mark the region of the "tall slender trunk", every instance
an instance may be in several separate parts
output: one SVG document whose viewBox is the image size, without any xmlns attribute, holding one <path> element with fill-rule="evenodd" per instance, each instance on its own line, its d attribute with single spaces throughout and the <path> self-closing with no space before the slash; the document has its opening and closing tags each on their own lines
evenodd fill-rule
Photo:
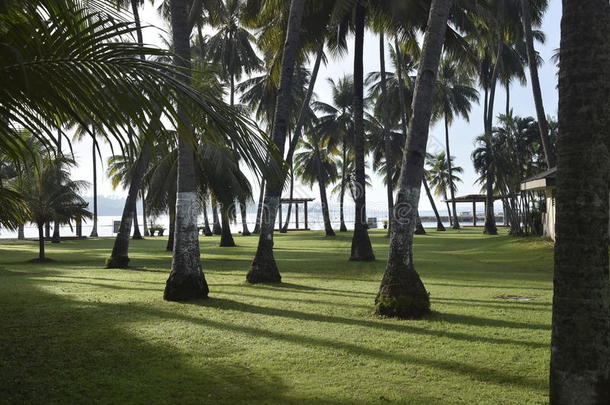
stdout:
<svg viewBox="0 0 610 405">
<path fill-rule="evenodd" d="M 294 167 L 293 156 L 301 136 L 302 130 L 305 120 L 306 114 L 309 108 L 311 100 L 317 79 L 321 63 L 324 53 L 324 46 L 325 42 L 323 39 L 319 44 L 316 53 L 316 59 L 311 74 L 307 92 L 300 109 L 296 126 L 292 138 L 289 143 L 289 148 L 287 154 L 286 160 L 290 165 L 291 180 L 290 187 L 290 199 L 292 200 L 294 196 Z M 291 216 L 292 208 L 292 204 L 289 204 L 287 211 L 286 220 L 281 232 L 287 232 Z"/>
<path fill-rule="evenodd" d="M 355 197 L 355 219 L 350 260 L 355 261 L 374 261 L 375 257 L 370 240 L 368 232 L 366 209 L 366 192 L 364 131 L 363 86 L 364 73 L 363 68 L 363 52 L 366 8 L 361 2 L 357 2 L 355 12 L 354 67 L 353 79 L 354 83 L 354 101 L 353 105 L 354 117 L 354 132 L 355 180 L 358 188 Z"/>
<path fill-rule="evenodd" d="M 229 212 L 230 206 L 222 203 L 220 208 L 221 214 L 221 220 L 222 224 L 221 229 L 220 247 L 235 247 L 236 245 L 233 238 L 231 231 L 230 226 Z"/>
<path fill-rule="evenodd" d="M 24 229 L 24 225 L 19 225 L 18 230 L 18 240 L 24 240 L 25 238 Z"/>
<path fill-rule="evenodd" d="M 54 226 L 52 239 L 52 243 L 60 243 L 61 238 L 60 235 L 60 223 L 56 217 L 54 221 Z M 62 137 L 61 128 L 58 127 L 57 142 L 58 153 L 57 151 L 58 156 L 62 156 Z M 57 170 L 58 174 L 58 178 L 57 179 L 58 183 L 57 185 L 61 187 L 59 175 L 62 167 L 58 164 Z"/>
<path fill-rule="evenodd" d="M 176 205 L 176 217 L 174 239 L 174 248 L 171 273 L 166 283 L 164 294 L 164 299 L 172 301 L 181 301 L 202 298 L 207 298 L 209 290 L 201 266 L 197 222 L 197 187 L 195 179 L 194 151 L 192 143 L 180 136 L 178 142 L 178 173 Z M 171 25 L 175 57 L 174 64 L 183 68 L 183 75 L 178 78 L 186 84 L 190 84 L 191 55 L 190 42 L 190 32 L 192 28 L 188 22 L 187 0 L 170 0 Z M 178 129 L 185 135 L 191 135 L 193 131 L 186 110 L 188 103 L 183 99 L 178 98 L 177 108 L 180 119 Z"/>
<path fill-rule="evenodd" d="M 505 115 L 508 116 L 510 115 L 510 82 L 506 82 L 505 84 L 506 98 Z"/>
<path fill-rule="evenodd" d="M 135 205 L 134 203 L 133 220 L 133 234 L 132 239 L 136 240 L 140 240 L 143 239 L 142 235 L 139 228 L 138 214 L 137 211 L 137 201 Z"/>
<path fill-rule="evenodd" d="M 38 229 L 39 241 L 39 255 L 38 260 L 42 261 L 46 259 L 45 254 L 45 241 L 43 225 L 44 224 L 41 223 L 37 224 Z"/>
<path fill-rule="evenodd" d="M 209 220 L 208 216 L 207 207 L 207 196 L 202 205 L 202 207 L 204 220 L 204 224 L 203 233 L 206 236 L 212 236 L 213 234 L 210 228 Z"/>
<path fill-rule="evenodd" d="M 264 179 L 261 181 L 261 185 L 260 189 L 258 202 L 257 207 L 257 212 L 256 216 L 255 225 L 252 233 L 256 234 L 260 233 L 260 229 L 261 217 L 263 210 L 263 201 L 265 190 L 265 185 L 266 183 Z"/>
<path fill-rule="evenodd" d="M 383 139 L 384 137 L 384 151 L 386 166 L 386 186 L 388 213 L 388 216 L 393 215 L 394 208 L 393 193 L 393 183 L 394 165 L 392 151 L 392 143 L 390 127 L 389 108 L 389 101 L 387 97 L 388 92 L 387 87 L 385 60 L 385 42 L 384 33 L 382 30 L 379 35 L 380 61 L 381 89 L 382 109 Z M 391 231 L 391 221 L 388 221 L 388 236 Z"/>
<path fill-rule="evenodd" d="M 493 69 L 490 86 L 487 110 L 487 115 L 485 121 L 485 133 L 489 146 L 489 152 L 493 160 L 492 128 L 493 120 L 495 95 L 498 78 L 501 55 L 503 44 L 500 33 L 497 36 L 497 46 L 498 46 L 495 64 Z M 493 184 L 495 180 L 495 175 L 490 167 L 486 175 L 486 196 L 485 221 L 484 234 L 497 235 L 497 229 L 495 221 L 494 208 Z"/>
<path fill-rule="evenodd" d="M 561 27 L 561 60 L 559 80 L 559 125 L 556 209 L 556 233 L 550 375 L 550 405 L 600 405 L 610 403 L 610 290 L 608 244 L 610 169 L 610 119 L 608 115 L 610 87 L 608 76 L 610 69 L 610 49 L 608 45 L 608 33 L 610 29 L 610 5 L 607 0 L 564 0 Z"/>
<path fill-rule="evenodd" d="M 98 237 L 98 229 L 97 231 L 98 223 L 98 216 L 97 193 L 97 142 L 96 137 L 95 128 L 96 127 L 92 126 L 93 139 L 92 154 L 93 176 L 93 227 L 91 232 L 90 237 Z"/>
<path fill-rule="evenodd" d="M 318 180 L 322 209 L 323 219 L 325 230 L 325 235 L 328 237 L 334 236 L 336 235 L 332 227 L 330 218 L 328 202 L 326 190 L 325 181 L 323 178 L 319 177 Z"/>
<path fill-rule="evenodd" d="M 222 233 L 222 229 L 219 216 L 218 213 L 218 203 L 214 200 L 216 199 L 212 199 L 212 203 L 213 223 L 213 234 L 216 235 L 221 235 Z"/>
<path fill-rule="evenodd" d="M 147 219 L 146 201 L 145 196 L 144 190 L 141 190 L 140 194 L 142 202 L 142 210 L 143 222 L 144 236 L 146 237 L 150 236 L 150 232 L 148 228 Z"/>
<path fill-rule="evenodd" d="M 408 135 L 405 142 L 405 150 L 402 162 L 395 212 L 390 239 L 390 250 L 386 268 L 375 303 L 377 314 L 404 318 L 420 317 L 430 312 L 430 303 L 429 296 L 414 266 L 413 259 L 413 237 L 423 173 L 434 94 L 434 87 L 448 20 L 449 13 L 453 0 L 432 0 L 427 27 L 425 32 L 421 58 L 412 105 L 412 117 Z"/>
<path fill-rule="evenodd" d="M 446 154 L 448 173 L 448 183 L 452 202 L 453 220 L 451 224 L 453 229 L 460 229 L 460 226 L 457 213 L 456 207 L 454 186 L 452 173 L 452 166 L 449 137 L 448 107 L 449 106 L 445 105 L 444 121 L 445 129 Z"/>
<path fill-rule="evenodd" d="M 438 211 L 432 195 L 430 190 L 425 175 L 422 180 L 428 198 L 435 215 L 437 222 L 437 231 L 444 231 L 446 230 L 443 224 Z"/>
<path fill-rule="evenodd" d="M 552 169 L 556 164 L 555 154 L 552 148 L 549 133 L 549 129 L 544 107 L 538 72 L 536 53 L 534 45 L 532 30 L 530 4 L 530 0 L 521 0 L 522 21 L 524 30 L 531 84 L 534 100 L 541 139 L 548 167 Z"/>
<path fill-rule="evenodd" d="M 252 235 L 248 228 L 247 221 L 247 206 L 245 202 L 240 200 L 239 204 L 242 223 L 242 236 L 248 236 Z"/>
<path fill-rule="evenodd" d="M 106 262 L 106 268 L 127 268 L 130 260 L 128 255 L 129 247 L 129 235 L 135 215 L 135 209 L 138 196 L 138 193 L 142 192 L 143 208 L 143 215 L 145 235 L 148 235 L 146 220 L 145 205 L 145 201 L 142 189 L 143 177 L 150 160 L 151 154 L 149 142 L 143 142 L 141 151 L 137 159 L 130 183 L 127 197 L 123 209 L 120 226 L 114 243 L 111 255 Z M 143 48 L 143 37 L 142 33 L 137 0 L 131 0 L 131 6 L 134 17 L 138 42 L 139 46 Z M 161 108 L 157 106 L 154 116 L 150 124 L 149 129 L 151 133 L 155 133 L 159 128 L 159 120 L 162 112 Z M 145 60 L 144 55 L 140 53 L 140 59 Z"/>
<path fill-rule="evenodd" d="M 291 0 L 285 43 L 283 49 L 282 62 L 280 76 L 280 81 L 273 122 L 272 139 L 282 156 L 284 152 L 284 145 L 286 140 L 292 95 L 291 92 L 295 63 L 299 48 L 301 24 L 304 8 L 305 0 Z M 281 175 L 279 179 L 268 179 L 264 200 L 265 208 L 262 217 L 258 247 L 250 269 L 247 275 L 247 281 L 251 283 L 272 282 L 281 282 L 281 277 L 273 253 L 273 235 L 277 211 L 284 180 Z"/>
<path fill-rule="evenodd" d="M 45 230 L 45 238 L 46 240 L 50 240 L 51 238 L 51 229 L 50 222 L 46 222 L 44 226 Z"/>
<path fill-rule="evenodd" d="M 340 191 L 340 232 L 347 232 L 347 228 L 345 222 L 344 209 L 345 193 L 346 181 L 347 159 L 347 155 L 346 134 L 344 137 L 342 148 L 342 169 Z"/>
</svg>

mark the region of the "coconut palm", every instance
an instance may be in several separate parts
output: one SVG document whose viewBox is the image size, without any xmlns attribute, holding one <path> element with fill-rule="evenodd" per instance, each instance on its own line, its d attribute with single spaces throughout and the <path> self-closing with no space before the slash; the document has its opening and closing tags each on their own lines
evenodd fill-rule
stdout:
<svg viewBox="0 0 610 405">
<path fill-rule="evenodd" d="M 610 3 L 604 0 L 565 0 L 563 4 L 563 18 L 561 24 L 561 41 L 559 93 L 559 125 L 556 209 L 556 231 L 553 308 L 550 373 L 550 401 L 551 405 L 570 404 L 605 404 L 610 399 L 608 384 L 610 373 L 610 285 L 608 263 L 608 231 L 609 209 L 608 198 L 610 165 L 606 152 L 610 146 L 608 114 L 608 97 L 610 86 L 607 75 L 610 70 L 610 50 L 606 36 L 610 27 Z"/>
<path fill-rule="evenodd" d="M 452 166 L 450 150 L 449 131 L 450 126 L 455 118 L 460 117 L 469 120 L 469 115 L 473 102 L 478 102 L 478 92 L 474 87 L 474 82 L 469 72 L 459 68 L 459 64 L 445 56 L 441 61 L 439 68 L 435 90 L 435 114 L 438 118 L 443 117 L 445 129 L 445 142 L 447 162 L 448 179 L 452 179 Z M 460 227 L 456 210 L 455 195 L 456 188 L 453 182 L 449 188 L 452 202 L 453 214 L 452 228 L 459 229 Z"/>
<path fill-rule="evenodd" d="M 323 114 L 318 120 L 318 130 L 323 133 L 325 137 L 338 139 L 341 145 L 340 172 L 341 180 L 339 184 L 340 232 L 346 232 L 347 228 L 345 224 L 344 215 L 344 201 L 347 184 L 347 174 L 353 170 L 353 160 L 351 152 L 351 148 L 353 143 L 351 135 L 354 127 L 353 106 L 354 90 L 352 77 L 348 74 L 336 80 L 336 81 L 328 77 L 327 81 L 330 86 L 332 95 L 332 104 L 319 101 L 313 102 L 313 108 L 318 112 Z M 347 169 L 351 163 L 352 167 Z"/>
<path fill-rule="evenodd" d="M 294 67 L 299 49 L 301 24 L 304 10 L 305 0 L 291 0 L 288 22 L 286 29 L 286 39 L 282 59 L 279 84 L 271 138 L 280 156 L 283 156 L 284 148 L 288 130 L 288 123 L 291 111 L 289 103 L 291 99 L 291 93 Z M 276 215 L 283 185 L 281 179 L 268 179 L 265 192 L 264 203 L 267 210 L 263 213 L 258 247 L 246 280 L 251 283 L 270 282 L 280 282 L 281 278 L 273 254 L 273 232 Z"/>
<path fill-rule="evenodd" d="M 448 190 L 452 190 L 453 192 L 450 191 L 452 200 L 457 189 L 457 183 L 462 181 L 457 174 L 464 172 L 461 167 L 452 165 L 452 171 L 449 170 L 449 162 L 456 158 L 452 156 L 450 160 L 446 158 L 445 152 L 440 152 L 437 154 L 427 154 L 426 162 L 427 168 L 425 172 L 425 176 L 436 196 L 443 198 L 446 203 L 450 223 L 454 223 L 458 221 L 452 217 L 457 215 L 454 207 L 453 214 L 449 204 Z"/>
<path fill-rule="evenodd" d="M 128 188 L 133 179 L 133 174 L 137 166 L 137 158 L 136 161 L 129 155 L 111 155 L 107 161 L 107 175 L 111 181 L 111 185 L 115 190 L 120 184 L 124 189 Z M 143 238 L 140 232 L 137 217 L 137 208 L 134 207 L 133 216 L 133 225 L 134 229 L 132 239 L 138 240 Z M 146 222 L 146 217 L 143 212 L 143 221 Z"/>
<path fill-rule="evenodd" d="M 406 139 L 396 204 L 395 214 L 390 218 L 393 222 L 390 240 L 390 250 L 386 268 L 375 303 L 377 313 L 390 316 L 403 317 L 418 317 L 427 314 L 430 309 L 429 296 L 413 265 L 413 235 L 424 165 L 424 159 L 433 104 L 434 88 L 450 11 L 453 0 L 432 0 L 422 51 L 422 55 L 414 94 L 412 118 L 410 122 L 409 135 Z"/>
<path fill-rule="evenodd" d="M 307 184 L 311 187 L 314 183 L 318 183 L 321 201 L 321 205 L 326 237 L 335 236 L 335 232 L 332 228 L 329 212 L 328 201 L 326 187 L 337 178 L 337 163 L 334 158 L 336 151 L 331 149 L 328 144 L 328 139 L 324 139 L 322 133 L 311 127 L 307 132 L 307 138 L 301 142 L 300 151 L 295 156 L 295 173 Z"/>
<path fill-rule="evenodd" d="M 47 261 L 44 243 L 44 225 L 55 219 L 57 224 L 68 223 L 75 219 L 91 217 L 91 213 L 86 210 L 87 204 L 78 193 L 87 187 L 87 183 L 83 181 L 72 181 L 69 176 L 69 167 L 76 165 L 74 161 L 63 156 L 54 157 L 47 155 L 41 147 L 34 142 L 33 149 L 39 148 L 40 155 L 32 156 L 30 160 L 23 161 L 20 167 L 18 179 L 16 179 L 15 186 L 27 205 L 30 215 L 29 221 L 35 223 L 38 229 L 39 239 L 39 252 L 38 261 Z"/>
</svg>

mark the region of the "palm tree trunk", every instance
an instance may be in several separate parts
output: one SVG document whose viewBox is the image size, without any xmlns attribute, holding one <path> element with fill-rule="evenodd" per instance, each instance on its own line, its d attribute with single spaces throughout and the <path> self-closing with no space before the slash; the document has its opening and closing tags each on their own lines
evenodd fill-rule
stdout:
<svg viewBox="0 0 610 405">
<path fill-rule="evenodd" d="M 304 8 L 305 0 L 291 0 L 286 37 L 283 52 L 280 76 L 280 81 L 273 122 L 272 139 L 282 156 L 284 152 L 284 146 L 287 134 L 290 111 L 289 110 L 294 69 L 299 48 L 301 24 Z M 247 275 L 247 281 L 251 283 L 272 282 L 281 282 L 281 277 L 273 255 L 273 235 L 277 211 L 283 185 L 283 178 L 277 179 L 268 179 L 264 200 L 265 210 L 262 217 L 258 247 L 250 269 Z"/>
<path fill-rule="evenodd" d="M 18 230 L 18 240 L 24 240 L 25 238 L 24 229 L 24 225 L 19 225 Z"/>
<path fill-rule="evenodd" d="M 251 233 L 248 228 L 247 221 L 247 207 L 245 202 L 239 202 L 241 218 L 242 222 L 242 236 L 249 236 L 252 234 Z"/>
<path fill-rule="evenodd" d="M 287 154 L 286 160 L 290 165 L 291 170 L 290 199 L 292 200 L 294 196 L 294 167 L 293 156 L 301 136 L 302 128 L 304 124 L 307 111 L 308 111 L 313 93 L 319 70 L 324 53 L 324 39 L 319 43 L 316 55 L 316 59 L 311 74 L 307 92 L 300 109 L 296 127 L 295 128 L 292 138 L 289 143 L 289 148 Z M 283 233 L 287 232 L 291 216 L 292 208 L 292 204 L 288 204 L 286 219 L 285 223 L 281 231 Z"/>
<path fill-rule="evenodd" d="M 384 150 L 386 165 L 387 200 L 388 212 L 388 216 L 392 216 L 394 211 L 393 192 L 393 183 L 394 165 L 392 153 L 392 142 L 390 129 L 389 106 L 389 101 L 387 98 L 387 85 L 385 63 L 385 43 L 384 32 L 381 30 L 379 37 L 380 59 L 381 91 L 381 96 L 383 105 L 382 112 L 382 117 L 384 144 Z M 388 221 L 388 236 L 391 231 L 391 221 Z"/>
<path fill-rule="evenodd" d="M 422 179 L 434 94 L 434 88 L 450 10 L 453 0 L 433 0 L 431 4 L 429 18 L 424 38 L 421 61 L 417 78 L 412 106 L 413 113 L 408 137 L 406 138 L 395 211 L 390 240 L 390 250 L 385 272 L 375 301 L 377 314 L 405 318 L 420 317 L 430 312 L 430 303 L 429 296 L 414 266 L 413 259 L 413 237 Z"/>
<path fill-rule="evenodd" d="M 144 237 L 152 236 L 150 234 L 150 232 L 148 227 L 147 218 L 146 202 L 144 190 L 141 190 L 140 196 L 142 201 L 142 207 L 143 221 Z"/>
<path fill-rule="evenodd" d="M 366 191 L 364 134 L 363 83 L 364 76 L 363 69 L 363 52 L 366 8 L 361 2 L 357 2 L 355 11 L 354 70 L 353 76 L 354 84 L 354 135 L 353 139 L 354 145 L 355 181 L 358 188 L 355 198 L 355 219 L 350 260 L 355 261 L 374 261 L 375 257 L 368 233 L 366 210 Z"/>
<path fill-rule="evenodd" d="M 50 240 L 51 238 L 51 229 L 50 222 L 46 222 L 44 228 L 45 226 L 45 238 L 46 240 Z"/>
<path fill-rule="evenodd" d="M 344 212 L 345 190 L 346 185 L 347 155 L 347 151 L 346 140 L 344 139 L 342 147 L 342 170 L 340 190 L 340 232 L 347 232 L 347 228 L 345 222 Z M 347 137 L 344 134 L 344 138 Z"/>
<path fill-rule="evenodd" d="M 452 229 L 460 229 L 460 226 L 456 209 L 455 194 L 452 172 L 452 166 L 450 150 L 449 135 L 449 125 L 447 111 L 448 106 L 445 106 L 444 122 L 445 126 L 446 157 L 447 161 L 448 177 L 448 183 L 450 191 L 450 195 L 452 200 L 452 206 L 453 216 Z"/>
<path fill-rule="evenodd" d="M 508 82 L 506 83 L 505 84 L 506 98 L 505 115 L 508 116 L 510 115 L 510 83 Z"/>
<path fill-rule="evenodd" d="M 446 201 L 447 210 L 448 214 L 449 224 L 452 224 L 453 222 L 453 217 L 451 211 L 450 205 L 448 201 Z M 446 195 L 445 198 L 447 198 Z"/>
<path fill-rule="evenodd" d="M 97 141 L 95 137 L 95 127 L 92 127 L 93 139 L 92 153 L 93 175 L 93 227 L 91 232 L 90 237 L 98 237 L 98 232 L 97 228 L 98 224 L 98 217 L 97 194 L 97 165 L 96 161 L 97 157 Z"/>
<path fill-rule="evenodd" d="M 213 224 L 213 234 L 216 235 L 221 235 L 222 233 L 222 229 L 218 213 L 218 206 L 217 202 L 213 199 L 212 200 Z"/>
<path fill-rule="evenodd" d="M 563 5 L 563 18 L 561 24 L 561 62 L 559 80 L 559 125 L 556 209 L 556 233 L 550 375 L 550 405 L 600 405 L 610 403 L 610 288 L 608 254 L 608 241 L 610 169 L 610 122 L 608 118 L 608 106 L 610 59 L 608 36 L 610 29 L 610 4 L 605 0 L 564 0 Z"/>
<path fill-rule="evenodd" d="M 210 228 L 208 216 L 207 207 L 207 196 L 202 205 L 203 212 L 204 222 L 203 234 L 206 236 L 212 236 L 213 234 Z"/>
<path fill-rule="evenodd" d="M 191 143 L 180 135 L 178 143 L 178 173 L 176 205 L 176 216 L 174 238 L 175 239 L 171 273 L 166 283 L 164 294 L 164 299 L 172 301 L 181 301 L 202 298 L 207 298 L 209 290 L 201 266 L 197 222 L 197 187 L 195 178 L 194 150 Z M 174 49 L 175 55 L 174 64 L 184 69 L 183 74 L 179 79 L 186 85 L 190 84 L 191 55 L 190 42 L 190 32 L 192 28 L 188 20 L 187 0 L 170 0 L 171 24 Z M 184 100 L 179 99 L 177 105 L 178 113 L 181 119 L 177 128 L 184 134 L 193 134 L 192 127 L 186 111 L 188 103 Z"/>
<path fill-rule="evenodd" d="M 261 213 L 262 215 L 263 207 L 263 201 L 265 189 L 265 185 L 266 183 L 264 179 L 261 181 L 261 185 L 257 207 L 257 212 L 256 216 L 255 225 L 252 233 L 256 234 L 260 233 Z"/>
<path fill-rule="evenodd" d="M 43 225 L 44 224 L 41 223 L 37 224 L 39 237 L 39 258 L 38 256 L 39 261 L 43 261 L 46 259 L 45 254 L 45 241 Z"/>
<path fill-rule="evenodd" d="M 322 211 L 325 230 L 325 234 L 328 238 L 336 235 L 332 227 L 330 218 L 328 202 L 326 190 L 325 183 L 323 179 L 319 178 L 318 181 L 320 193 Z"/>
<path fill-rule="evenodd" d="M 426 233 L 426 232 L 423 226 L 419 213 L 417 213 L 416 216 L 416 225 L 414 233 L 417 235 L 425 235 Z"/>
<path fill-rule="evenodd" d="M 143 239 L 139 227 L 138 217 L 137 210 L 137 197 L 136 200 L 136 204 L 134 204 L 133 219 L 133 234 L 132 239 L 136 240 L 140 240 Z"/>
<path fill-rule="evenodd" d="M 231 233 L 229 216 L 228 214 L 229 206 L 222 203 L 220 209 L 221 213 L 222 229 L 220 241 L 220 247 L 235 247 L 236 245 L 234 241 L 233 237 Z"/>
<path fill-rule="evenodd" d="M 536 53 L 534 46 L 531 21 L 530 0 L 521 0 L 522 16 L 522 20 L 525 37 L 526 46 L 528 61 L 528 66 L 530 73 L 531 84 L 534 100 L 541 139 L 548 167 L 551 168 L 556 165 L 554 150 L 553 152 L 549 134 L 549 129 L 544 108 L 538 72 Z"/>
<path fill-rule="evenodd" d="M 425 175 L 422 180 L 427 196 L 432 207 L 437 221 L 437 231 L 444 231 L 446 230 L 443 224 L 438 211 L 430 190 Z"/>
</svg>

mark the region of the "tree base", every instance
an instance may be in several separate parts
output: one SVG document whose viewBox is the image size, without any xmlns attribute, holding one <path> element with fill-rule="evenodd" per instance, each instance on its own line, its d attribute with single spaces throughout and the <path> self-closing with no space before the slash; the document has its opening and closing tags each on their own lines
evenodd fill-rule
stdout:
<svg viewBox="0 0 610 405">
<path fill-rule="evenodd" d="M 166 283 L 163 299 L 169 301 L 176 301 L 180 302 L 185 301 L 208 298 L 209 288 L 202 272 L 201 271 L 194 273 L 190 272 L 185 274 L 186 273 L 172 271 Z"/>
<path fill-rule="evenodd" d="M 393 317 L 403 319 L 420 319 L 430 313 L 430 304 L 429 297 L 426 293 L 424 296 L 419 295 L 404 294 L 395 296 L 378 294 L 375 301 L 375 313 L 380 316 Z"/>
<path fill-rule="evenodd" d="M 203 235 L 209 237 L 209 236 L 213 236 L 213 233 L 210 231 L 206 232 L 204 231 Z"/>
<path fill-rule="evenodd" d="M 336 235 L 336 233 L 332 230 L 328 230 L 330 231 L 326 231 L 326 237 L 335 237 Z"/>
<path fill-rule="evenodd" d="M 342 232 L 346 232 L 348 231 L 346 226 L 345 223 L 341 223 L 340 228 L 340 230 L 338 231 Z"/>
<path fill-rule="evenodd" d="M 436 230 L 439 231 L 446 231 L 446 229 L 442 223 L 438 223 L 437 226 Z"/>
<path fill-rule="evenodd" d="M 140 235 L 135 235 L 137 236 L 133 236 L 132 239 L 133 240 L 143 240 L 144 238 L 144 237 Z"/>
<path fill-rule="evenodd" d="M 452 227 L 452 229 L 457 230 L 461 229 L 460 225 L 458 224 L 454 224 Z"/>
<path fill-rule="evenodd" d="M 288 232 L 287 228 L 283 227 L 282 227 L 279 232 L 280 233 L 286 233 Z"/>
<path fill-rule="evenodd" d="M 31 263 L 48 263 L 55 262 L 55 260 L 48 258 L 44 257 L 46 258 L 38 258 L 32 259 L 27 262 Z"/>
<path fill-rule="evenodd" d="M 366 229 L 355 230 L 355 228 L 352 240 L 351 253 L 349 260 L 352 261 L 370 262 L 375 261 L 375 256 L 373 252 L 372 247 L 368 233 Z"/>
<path fill-rule="evenodd" d="M 123 269 L 128 268 L 128 265 L 130 260 L 128 256 L 123 256 L 117 257 L 111 256 L 111 257 L 107 259 L 106 263 L 105 268 L 110 269 Z"/>
<path fill-rule="evenodd" d="M 247 282 L 252 284 L 263 283 L 281 283 L 281 276 L 277 267 L 277 265 L 273 257 L 272 253 L 263 257 L 259 257 L 259 252 L 257 252 L 252 264 L 251 268 L 246 277 Z"/>
<path fill-rule="evenodd" d="M 414 232 L 415 235 L 426 235 L 426 233 L 425 229 L 421 228 L 418 227 Z"/>
<path fill-rule="evenodd" d="M 60 238 L 56 238 L 54 236 L 51 240 L 51 243 L 58 244 L 60 243 Z"/>
</svg>

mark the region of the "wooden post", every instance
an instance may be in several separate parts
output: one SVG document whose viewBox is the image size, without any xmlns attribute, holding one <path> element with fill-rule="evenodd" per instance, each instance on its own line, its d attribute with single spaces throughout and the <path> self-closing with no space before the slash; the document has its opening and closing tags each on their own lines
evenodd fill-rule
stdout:
<svg viewBox="0 0 610 405">
<path fill-rule="evenodd" d="M 305 230 L 309 230 L 308 225 L 308 202 L 306 201 L 304 201 L 304 218 Z"/>
<path fill-rule="evenodd" d="M 299 206 L 298 202 L 295 202 L 295 221 L 296 229 L 299 229 Z"/>
<path fill-rule="evenodd" d="M 282 203 L 280 199 L 279 208 L 279 229 L 281 230 L 283 222 L 282 219 Z M 275 224 L 274 225 L 275 227 Z"/>
<path fill-rule="evenodd" d="M 477 226 L 477 222 L 476 205 L 476 201 L 473 201 L 473 226 L 475 227 Z"/>
</svg>

